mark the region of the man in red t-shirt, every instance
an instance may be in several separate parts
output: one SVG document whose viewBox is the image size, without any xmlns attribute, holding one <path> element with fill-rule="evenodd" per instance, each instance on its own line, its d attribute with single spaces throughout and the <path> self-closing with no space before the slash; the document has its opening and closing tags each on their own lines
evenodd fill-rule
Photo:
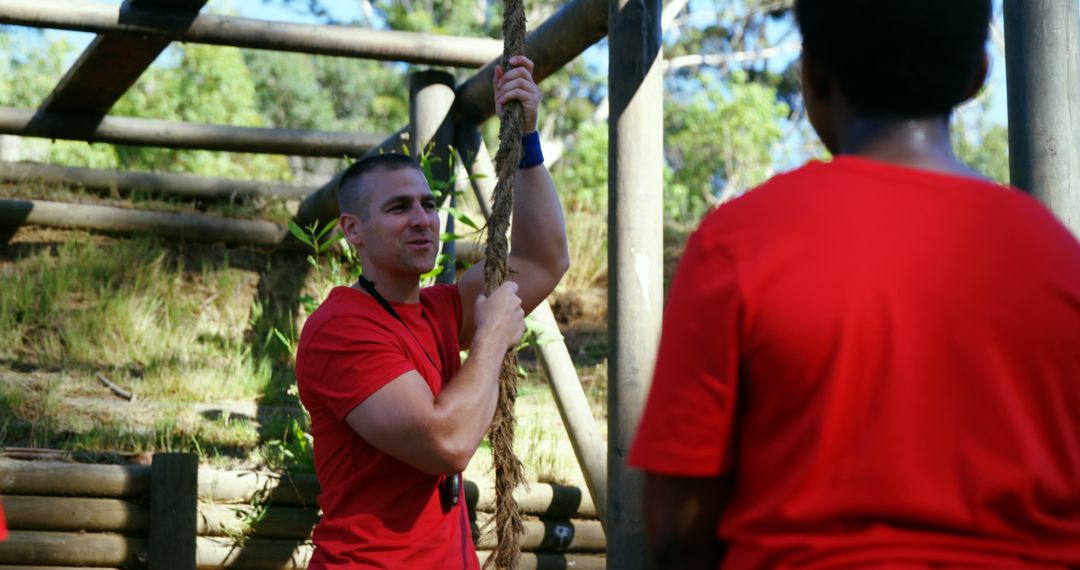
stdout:
<svg viewBox="0 0 1080 570">
<path fill-rule="evenodd" d="M 340 227 L 362 261 L 363 277 L 354 287 L 337 287 L 305 324 L 297 352 L 297 379 L 301 400 L 311 415 L 316 469 L 321 486 L 322 519 L 312 534 L 316 547 L 310 568 L 473 569 L 478 566 L 459 478 L 491 423 L 498 398 L 498 375 L 503 355 L 524 332 L 524 316 L 551 292 L 569 265 L 565 227 L 555 188 L 541 157 L 535 130 L 540 93 L 531 76 L 533 63 L 524 57 L 514 57 L 511 71 L 496 70 L 496 106 L 517 99 L 526 109 L 524 157 L 517 173 L 509 263 L 511 280 L 487 297 L 483 296 L 483 262 L 470 267 L 456 285 L 419 288 L 420 276 L 433 269 L 440 239 L 435 199 L 418 164 L 406 155 L 392 154 L 362 159 L 345 171 L 339 186 Z M 471 351 L 463 366 L 459 359 L 459 348 Z"/>
<path fill-rule="evenodd" d="M 1080 243 L 1029 195 L 987 182 L 957 159 L 950 149 L 949 118 L 952 108 L 974 94 L 986 76 L 985 44 L 991 9 L 990 0 L 795 0 L 795 12 L 803 34 L 802 87 L 811 123 L 835 158 L 781 175 L 712 212 L 692 236 L 672 286 L 652 389 L 629 461 L 646 472 L 645 519 L 651 552 L 659 568 L 790 569 L 861 568 L 1080 568 Z"/>
</svg>

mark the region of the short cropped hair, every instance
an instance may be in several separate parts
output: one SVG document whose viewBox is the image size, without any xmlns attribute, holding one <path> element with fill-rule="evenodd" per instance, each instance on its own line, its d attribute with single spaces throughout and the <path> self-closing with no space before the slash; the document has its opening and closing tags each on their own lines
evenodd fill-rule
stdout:
<svg viewBox="0 0 1080 570">
<path fill-rule="evenodd" d="M 795 0 L 795 14 L 803 39 L 803 49 L 834 77 L 857 113 L 867 116 L 891 116 L 914 118 L 947 115 L 968 96 L 971 87 L 981 73 L 992 13 L 991 0 Z"/>
<path fill-rule="evenodd" d="M 365 175 L 377 170 L 384 170 L 393 171 L 410 168 L 422 171 L 420 164 L 411 156 L 399 153 L 383 153 L 365 157 L 349 166 L 344 172 L 338 182 L 337 195 L 340 212 L 353 214 L 365 221 L 370 217 L 370 207 L 371 189 L 364 181 Z"/>
</svg>

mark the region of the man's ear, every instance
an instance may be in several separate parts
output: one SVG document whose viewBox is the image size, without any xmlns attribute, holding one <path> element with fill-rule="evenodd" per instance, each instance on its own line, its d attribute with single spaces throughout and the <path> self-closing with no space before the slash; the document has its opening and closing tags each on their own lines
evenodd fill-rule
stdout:
<svg viewBox="0 0 1080 570">
<path fill-rule="evenodd" d="M 359 218 L 352 214 L 348 213 L 341 213 L 339 217 L 339 227 L 343 233 L 347 242 L 356 247 L 363 246 L 362 222 Z"/>
<path fill-rule="evenodd" d="M 964 95 L 963 103 L 975 97 L 983 87 L 989 74 L 990 64 L 990 54 L 984 49 L 980 66 L 972 80 L 972 81 Z"/>
</svg>

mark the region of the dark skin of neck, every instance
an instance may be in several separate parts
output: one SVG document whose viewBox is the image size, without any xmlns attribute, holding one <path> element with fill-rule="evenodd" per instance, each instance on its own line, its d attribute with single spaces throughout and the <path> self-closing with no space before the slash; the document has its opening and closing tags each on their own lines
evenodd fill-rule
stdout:
<svg viewBox="0 0 1080 570">
<path fill-rule="evenodd" d="M 853 116 L 842 127 L 837 154 L 857 156 L 881 162 L 923 170 L 979 179 L 983 177 L 958 159 L 952 151 L 948 117 L 937 117 L 921 119 L 871 119 Z"/>
<path fill-rule="evenodd" d="M 980 179 L 985 178 L 960 161 L 952 151 L 949 127 L 949 115 L 909 118 L 892 116 L 872 117 L 861 114 L 853 107 L 832 75 L 818 65 L 812 54 L 804 53 L 802 61 L 803 93 L 810 121 L 828 150 L 835 155 L 850 155 L 910 168 Z M 974 78 L 966 96 L 974 96 L 985 80 L 987 64 L 984 60 L 984 66 Z"/>
</svg>

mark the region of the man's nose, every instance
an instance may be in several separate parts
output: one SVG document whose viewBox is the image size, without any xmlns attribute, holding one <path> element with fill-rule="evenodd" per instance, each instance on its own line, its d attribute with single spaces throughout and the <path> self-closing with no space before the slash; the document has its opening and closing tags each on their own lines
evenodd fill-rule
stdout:
<svg viewBox="0 0 1080 570">
<path fill-rule="evenodd" d="M 413 226 L 427 226 L 430 220 L 429 213 L 421 203 L 415 203 L 410 210 L 409 223 Z"/>
</svg>

